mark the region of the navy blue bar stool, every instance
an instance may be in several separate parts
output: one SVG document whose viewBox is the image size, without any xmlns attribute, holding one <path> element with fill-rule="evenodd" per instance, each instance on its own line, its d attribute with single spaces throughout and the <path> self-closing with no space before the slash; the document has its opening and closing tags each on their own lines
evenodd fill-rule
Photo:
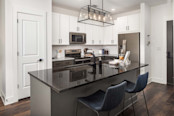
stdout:
<svg viewBox="0 0 174 116">
<path fill-rule="evenodd" d="M 127 93 L 132 93 L 130 94 L 139 92 L 143 91 L 143 94 L 145 102 L 147 112 L 148 116 L 149 116 L 149 113 L 147 105 L 146 98 L 144 92 L 144 90 L 147 85 L 148 79 L 148 75 L 149 73 L 148 72 L 142 75 L 139 75 L 137 80 L 136 83 L 133 83 L 129 81 L 126 81 L 127 83 L 126 89 L 125 89 Z M 131 100 L 134 112 L 134 116 L 135 115 L 135 111 L 133 103 L 132 94 L 131 96 Z"/>
<path fill-rule="evenodd" d="M 118 106 L 122 101 L 125 95 L 125 89 L 127 82 L 126 83 L 125 81 L 120 84 L 113 86 L 109 87 L 106 92 L 100 90 L 89 96 L 85 97 L 78 98 L 78 101 L 76 109 L 76 116 L 77 116 L 78 110 L 78 104 L 81 103 L 92 110 L 98 115 L 96 116 L 99 116 L 99 112 L 104 112 L 102 111 L 108 112 L 108 116 L 109 116 L 110 111 Z"/>
</svg>

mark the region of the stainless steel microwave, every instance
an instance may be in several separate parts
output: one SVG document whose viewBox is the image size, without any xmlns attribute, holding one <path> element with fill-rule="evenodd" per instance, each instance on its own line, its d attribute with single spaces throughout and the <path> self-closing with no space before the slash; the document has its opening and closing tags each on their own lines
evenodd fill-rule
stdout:
<svg viewBox="0 0 174 116">
<path fill-rule="evenodd" d="M 77 33 L 71 32 L 69 33 L 70 37 L 70 44 L 85 44 L 86 42 L 86 34 L 84 33 Z"/>
</svg>

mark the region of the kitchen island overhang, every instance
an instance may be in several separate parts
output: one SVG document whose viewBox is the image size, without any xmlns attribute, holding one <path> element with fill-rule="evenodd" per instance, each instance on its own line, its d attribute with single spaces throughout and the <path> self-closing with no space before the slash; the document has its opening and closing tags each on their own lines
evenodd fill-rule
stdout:
<svg viewBox="0 0 174 116">
<path fill-rule="evenodd" d="M 96 67 L 92 67 L 88 65 L 74 66 L 70 67 L 66 67 L 56 71 L 54 71 L 51 69 L 44 70 L 31 72 L 29 73 L 31 77 L 31 115 L 34 116 L 36 115 L 39 116 L 75 116 L 75 109 L 77 102 L 77 98 L 87 96 L 95 92 L 100 89 L 105 91 L 108 87 L 114 84 L 117 84 L 125 80 L 129 80 L 130 81 L 135 82 L 140 71 L 138 70 L 149 65 L 146 64 L 132 63 L 131 65 L 123 67 L 111 67 L 111 66 L 107 64 L 103 64 L 102 66 L 97 65 Z M 79 110 L 79 115 L 88 116 L 95 116 L 95 113 L 81 106 Z M 130 104 L 130 99 L 129 101 L 130 96 L 126 93 L 125 100 L 125 108 L 129 106 Z M 120 104 L 120 107 L 119 107 L 115 109 L 111 112 L 111 116 L 120 112 L 121 112 L 122 108 Z M 138 98 L 134 95 L 134 101 Z M 101 115 L 105 116 L 105 113 L 101 113 Z"/>
</svg>

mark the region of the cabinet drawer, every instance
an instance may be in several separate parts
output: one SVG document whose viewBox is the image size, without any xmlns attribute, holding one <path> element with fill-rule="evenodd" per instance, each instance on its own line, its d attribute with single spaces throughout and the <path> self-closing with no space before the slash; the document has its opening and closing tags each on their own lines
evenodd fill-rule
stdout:
<svg viewBox="0 0 174 116">
<path fill-rule="evenodd" d="M 64 65 L 66 66 L 69 65 L 73 65 L 74 63 L 74 61 L 64 61 Z"/>
<path fill-rule="evenodd" d="M 64 62 L 58 61 L 57 62 L 53 62 L 53 67 L 59 67 L 64 66 Z"/>
<path fill-rule="evenodd" d="M 62 67 L 70 65 L 73 65 L 74 63 L 74 61 L 73 60 L 70 60 L 66 61 L 61 61 L 53 62 L 53 67 Z"/>
</svg>

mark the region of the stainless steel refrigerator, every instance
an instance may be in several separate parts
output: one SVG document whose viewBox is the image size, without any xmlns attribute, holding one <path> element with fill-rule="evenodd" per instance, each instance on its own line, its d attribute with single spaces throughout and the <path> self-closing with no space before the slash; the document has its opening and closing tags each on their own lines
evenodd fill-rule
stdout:
<svg viewBox="0 0 174 116">
<path fill-rule="evenodd" d="M 173 55 L 174 51 L 173 44 L 173 20 L 169 21 L 167 21 L 167 84 L 174 85 L 174 65 L 173 61 L 174 59 Z"/>
<path fill-rule="evenodd" d="M 127 34 L 119 34 L 118 37 L 118 52 L 120 55 L 121 50 L 123 47 L 123 41 L 126 40 L 126 51 L 130 51 L 130 56 L 129 58 L 131 62 L 136 62 L 140 63 L 140 33 L 129 33 Z"/>
</svg>

